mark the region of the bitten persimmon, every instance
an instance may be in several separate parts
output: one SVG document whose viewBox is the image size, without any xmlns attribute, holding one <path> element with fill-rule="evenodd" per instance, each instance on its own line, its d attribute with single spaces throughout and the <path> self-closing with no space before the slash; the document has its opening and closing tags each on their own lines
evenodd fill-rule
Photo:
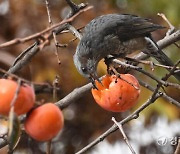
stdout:
<svg viewBox="0 0 180 154">
<path fill-rule="evenodd" d="M 61 111 L 57 106 L 52 103 L 47 103 L 45 104 L 40 106 L 31 111 L 28 116 L 24 124 L 25 129 L 26 133 L 30 135 L 33 138 L 38 141 L 47 141 L 55 137 L 62 128 L 64 124 L 64 120 L 63 115 Z"/>
<path fill-rule="evenodd" d="M 96 102 L 103 108 L 109 111 L 116 112 L 122 112 L 127 110 L 134 106 L 137 102 L 139 97 L 140 91 L 140 86 L 136 78 L 133 76 L 129 74 L 120 74 L 120 78 L 114 75 L 110 76 L 109 75 L 105 76 L 102 80 L 102 85 L 98 82 L 96 80 L 96 85 L 98 89 L 92 89 L 92 94 Z"/>
<path fill-rule="evenodd" d="M 14 81 L 9 79 L 0 79 L 0 114 L 3 115 L 8 115 L 10 110 L 11 104 L 12 101 L 14 97 L 18 86 L 17 82 Z M 28 112 L 34 105 L 35 101 L 35 96 L 34 91 L 32 87 L 26 84 L 24 84 L 20 86 L 20 90 L 18 94 L 17 98 L 14 104 L 14 112 L 18 115 L 24 114 Z"/>
</svg>

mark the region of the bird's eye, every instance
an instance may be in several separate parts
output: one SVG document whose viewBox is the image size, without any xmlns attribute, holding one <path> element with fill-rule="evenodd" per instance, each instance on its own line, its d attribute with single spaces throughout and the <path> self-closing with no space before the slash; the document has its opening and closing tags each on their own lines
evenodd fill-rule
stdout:
<svg viewBox="0 0 180 154">
<path fill-rule="evenodd" d="M 86 71 L 88 70 L 84 67 L 81 68 L 84 73 L 88 72 Z"/>
</svg>

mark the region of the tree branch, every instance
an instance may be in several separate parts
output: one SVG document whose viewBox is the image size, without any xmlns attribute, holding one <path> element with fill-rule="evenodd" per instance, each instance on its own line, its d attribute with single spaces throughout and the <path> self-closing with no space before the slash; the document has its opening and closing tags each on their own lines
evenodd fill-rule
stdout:
<svg viewBox="0 0 180 154">
<path fill-rule="evenodd" d="M 117 123 L 121 126 L 130 121 L 134 119 L 136 119 L 140 116 L 139 115 L 141 112 L 142 111 L 157 100 L 158 98 L 162 96 L 162 93 L 159 93 L 159 90 L 163 83 L 159 82 L 157 85 L 157 86 L 153 93 L 150 97 L 146 103 L 145 103 L 134 112 L 126 118 L 119 122 L 120 123 Z M 82 149 L 78 152 L 75 154 L 80 154 L 85 152 L 103 140 L 109 135 L 118 129 L 118 125 L 117 124 L 115 125 L 114 125 L 92 142 L 88 145 Z M 171 76 L 168 75 L 172 73 L 173 72 L 169 72 L 169 74 L 164 77 L 163 78 L 164 82 L 165 81 Z M 176 66 L 176 64 L 173 69 L 170 71 L 173 71 Z"/>
<path fill-rule="evenodd" d="M 139 108 L 134 112 L 130 115 L 121 121 L 120 120 L 119 124 L 123 125 L 128 122 L 134 119 L 137 119 L 139 117 L 139 113 L 146 108 L 151 104 L 158 98 L 162 95 L 159 95 L 157 92 L 157 87 L 152 96 L 152 97 Z M 115 124 L 104 133 L 97 138 L 85 147 L 76 153 L 77 154 L 81 154 L 85 152 L 94 146 L 102 141 L 109 135 L 117 130 L 118 130 L 118 126 Z"/>
<path fill-rule="evenodd" d="M 74 90 L 65 97 L 57 102 L 55 104 L 62 109 L 66 108 L 68 106 L 72 103 L 74 102 L 83 96 L 84 94 L 85 93 L 91 89 L 92 88 L 92 84 L 90 83 L 88 84 L 87 84 L 79 88 L 74 89 Z"/>
<path fill-rule="evenodd" d="M 157 78 L 157 77 L 150 73 L 145 71 L 140 67 L 132 65 L 126 63 L 116 59 L 112 59 L 112 62 L 119 65 L 124 66 L 129 69 L 132 69 L 142 73 L 149 77 L 157 82 L 162 84 L 163 85 L 167 87 L 168 86 L 172 86 L 178 89 L 180 89 L 180 85 L 175 83 L 171 83 Z"/>
<path fill-rule="evenodd" d="M 162 97 L 166 100 L 174 105 L 177 105 L 175 106 L 180 107 L 180 103 L 174 99 L 169 96 L 165 93 L 159 91 L 159 94 L 162 94 Z M 154 88 L 148 84 L 142 81 L 143 80 L 138 80 L 141 86 L 142 86 L 148 89 L 153 92 L 154 90 L 155 92 L 155 88 Z"/>
<path fill-rule="evenodd" d="M 171 85 L 175 86 L 179 88 L 179 86 L 170 83 L 156 78 L 156 77 L 143 70 L 139 67 L 132 66 L 135 67 L 132 69 L 136 69 L 141 72 L 150 77 L 154 80 L 158 82 L 158 87 L 154 89 L 148 85 L 143 84 L 145 86 L 152 91 L 153 91 L 153 95 L 139 108 L 134 112 L 126 118 L 119 122 L 122 125 L 130 121 L 139 117 L 140 112 L 146 108 L 157 99 L 162 96 L 166 99 L 172 101 L 170 102 L 178 106 L 179 106 L 179 103 L 168 96 L 166 94 L 159 91 L 161 85 Z M 92 6 L 90 6 L 82 9 L 77 12 L 76 14 L 69 18 L 64 20 L 57 24 L 55 24 L 48 28 L 40 32 L 24 38 L 18 38 L 0 45 L 0 49 L 9 46 L 14 45 L 18 43 L 22 43 L 30 40 L 42 37 L 45 34 L 51 31 L 55 31 L 57 27 L 63 30 L 64 30 L 63 24 L 64 26 L 64 24 L 72 22 L 79 14 L 92 8 Z M 92 88 L 92 84 L 90 83 L 82 87 L 74 89 L 74 90 L 65 97 L 57 102 L 55 104 L 61 108 L 62 109 L 70 105 L 70 104 L 78 99 L 83 96 L 85 92 L 86 92 Z M 48 41 L 45 43 L 44 41 L 42 44 L 34 46 L 30 51 L 30 54 L 29 52 L 24 55 L 22 59 L 17 61 L 13 67 L 7 72 L 10 73 L 14 73 L 21 69 L 24 65 L 28 63 L 33 56 L 46 45 Z M 179 30 L 174 33 L 170 35 L 159 41 L 158 40 L 158 44 L 161 49 L 164 48 L 177 41 L 180 40 L 180 30 Z M 113 125 L 112 127 L 87 146 L 77 153 L 78 154 L 79 154 L 86 151 L 90 148 L 102 141 L 104 138 L 118 129 L 117 125 Z M 137 59 L 144 59 L 144 57 L 148 58 L 148 56 L 144 54 L 139 56 L 136 56 Z M 1 148 L 7 144 L 5 140 L 2 142 L 0 142 L 0 148 Z M 68 0 L 67 1 L 67 2 L 70 6 L 72 9 L 74 7 L 72 1 Z M 49 34 L 49 38 L 52 34 L 52 32 L 50 36 Z"/>
<path fill-rule="evenodd" d="M 39 32 L 24 38 L 17 38 L 8 42 L 2 43 L 4 44 L 0 44 L 0 49 L 3 48 L 13 45 L 20 43 L 22 43 L 35 39 L 40 37 L 46 33 L 53 30 L 58 27 L 66 23 L 72 22 L 74 19 L 82 13 L 87 11 L 93 8 L 92 6 L 87 6 L 89 7 L 86 7 L 82 9 L 74 15 L 72 17 L 65 19 L 62 21 L 58 23 L 53 25 L 53 26 L 47 28 Z"/>
</svg>

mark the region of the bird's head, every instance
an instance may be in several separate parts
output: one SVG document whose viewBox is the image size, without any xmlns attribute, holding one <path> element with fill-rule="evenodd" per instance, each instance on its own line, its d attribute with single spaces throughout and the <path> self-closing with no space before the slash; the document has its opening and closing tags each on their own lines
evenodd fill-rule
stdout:
<svg viewBox="0 0 180 154">
<path fill-rule="evenodd" d="M 99 81 L 100 83 L 100 81 L 97 75 L 96 68 L 97 70 L 97 65 L 99 61 L 96 57 L 95 58 L 92 52 L 91 52 L 89 48 L 85 47 L 87 48 L 83 47 L 80 43 L 80 46 L 79 44 L 76 50 L 76 52 L 73 57 L 74 63 L 79 73 L 83 76 L 89 79 L 93 84 L 94 86 L 95 84 L 95 80 Z"/>
</svg>

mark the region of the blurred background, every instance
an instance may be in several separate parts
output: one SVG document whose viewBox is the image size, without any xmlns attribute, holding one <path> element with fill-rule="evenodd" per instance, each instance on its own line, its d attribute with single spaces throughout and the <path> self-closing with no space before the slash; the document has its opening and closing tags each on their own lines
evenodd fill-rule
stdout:
<svg viewBox="0 0 180 154">
<path fill-rule="evenodd" d="M 90 90 L 80 99 L 63 110 L 65 118 L 65 126 L 63 130 L 52 142 L 52 153 L 55 154 L 59 153 L 64 154 L 72 154 L 81 149 L 108 129 L 113 123 L 110 118 L 113 116 L 119 121 L 126 117 L 146 101 L 152 93 L 141 86 L 141 95 L 138 104 L 130 111 L 122 113 L 111 113 L 100 108 L 93 99 Z M 132 144 L 136 152 L 142 154 L 172 154 L 177 145 L 178 137 L 180 137 L 180 113 L 178 108 L 162 99 L 158 99 L 156 102 L 143 111 L 138 119 L 124 125 L 124 129 Z M 72 57 L 75 51 L 78 41 L 70 41 L 75 37 L 70 33 L 65 33 L 57 36 L 59 43 L 69 45 L 65 48 L 59 48 L 59 55 L 61 62 L 59 66 L 55 54 L 55 47 L 53 41 L 35 56 L 28 65 L 18 72 L 18 75 L 31 81 L 38 82 L 45 82 L 52 83 L 57 74 L 60 78 L 59 86 L 61 90 L 58 94 L 58 101 L 69 93 L 75 88 L 81 86 L 89 82 L 85 78 L 81 77 L 75 68 Z M 77 28 L 83 27 L 94 18 L 100 15 L 111 13 L 126 13 L 135 14 L 147 18 L 151 18 L 153 22 L 164 26 L 169 27 L 163 19 L 156 14 L 159 13 L 164 13 L 171 23 L 178 29 L 180 26 L 180 1 L 178 0 L 99 0 L 73 0 L 78 4 L 84 2 L 95 7 L 79 16 L 71 23 Z M 0 0 L 0 44 L 11 40 L 15 38 L 22 38 L 41 31 L 49 26 L 45 3 L 45 0 Z M 91 149 L 87 154 L 104 154 L 111 153 L 115 154 L 126 153 L 131 153 L 125 144 L 119 131 L 117 131 L 108 137 L 102 142 Z M 7 70 L 12 64 L 15 58 L 30 45 L 34 43 L 34 40 L 28 42 L 15 45 L 0 49 L 0 67 Z M 14 153 L 21 154 L 41 154 L 46 153 L 46 143 L 37 142 L 23 133 L 20 141 Z M 50 0 L 50 9 L 53 23 L 59 22 L 66 16 L 70 9 L 65 0 Z M 169 57 L 175 62 L 180 58 L 180 51 L 174 44 L 164 50 Z M 180 91 L 172 88 L 165 88 L 167 94 L 180 102 Z M 46 101 L 44 102 L 52 101 L 52 94 L 37 94 L 37 102 Z M 156 85 L 153 81 L 139 73 L 131 72 L 138 78 L 152 85 Z M 167 29 L 152 33 L 156 41 L 164 37 Z M 106 67 L 102 60 L 98 67 L 98 71 L 99 75 L 106 74 Z M 155 68 L 154 74 L 160 78 L 167 72 L 161 68 Z M 6 122 L 1 119 L 0 128 L 0 135 L 5 131 Z M 150 66 L 141 66 L 148 71 L 151 71 Z M 7 153 L 5 148 L 0 150 L 0 154 Z M 177 82 L 173 77 L 169 79 L 172 82 Z M 156 62 L 153 58 L 152 60 Z"/>
</svg>

